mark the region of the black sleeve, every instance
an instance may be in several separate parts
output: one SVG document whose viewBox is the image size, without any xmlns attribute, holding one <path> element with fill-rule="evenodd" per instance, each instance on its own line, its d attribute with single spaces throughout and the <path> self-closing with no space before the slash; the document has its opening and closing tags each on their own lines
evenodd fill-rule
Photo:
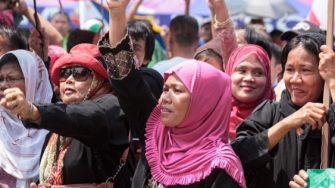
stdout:
<svg viewBox="0 0 335 188">
<path fill-rule="evenodd" d="M 128 34 L 123 39 L 115 48 L 111 48 L 108 43 L 109 39 L 107 33 L 99 42 L 99 49 L 103 56 L 106 62 L 109 76 L 113 88 L 116 92 L 121 106 L 126 115 L 131 127 L 140 138 L 143 146 L 144 140 L 145 128 L 146 122 L 151 112 L 156 105 L 158 101 L 152 96 L 148 87 L 142 77 L 140 70 L 136 67 L 136 63 L 134 59 L 134 55 L 131 48 Z"/>
<path fill-rule="evenodd" d="M 26 127 L 42 128 L 61 135 L 74 138 L 82 142 L 89 147 L 94 147 L 97 149 L 105 149 L 113 145 L 128 145 L 128 127 L 126 119 L 120 107 L 116 98 L 112 94 L 107 94 L 96 99 L 84 101 L 80 103 L 66 104 L 56 104 L 36 105 L 40 112 L 41 116 L 40 124 L 35 124 L 27 123 Z"/>
<path fill-rule="evenodd" d="M 276 111 L 276 103 L 270 101 L 265 101 L 258 106 L 251 115 L 240 124 L 237 128 L 237 136 L 236 140 L 231 143 L 232 147 L 237 155 L 238 155 L 240 159 L 243 164 L 258 165 L 258 163 L 265 163 L 272 158 L 269 153 L 268 144 L 268 129 L 273 125 L 273 121 Z"/>
<path fill-rule="evenodd" d="M 116 91 L 121 105 L 124 110 L 132 128 L 140 138 L 143 142 L 145 131 L 145 126 L 148 118 L 151 112 L 157 103 L 156 99 L 152 96 L 147 86 L 141 76 L 140 72 L 134 69 L 125 79 L 121 80 L 112 80 L 112 84 Z"/>
</svg>

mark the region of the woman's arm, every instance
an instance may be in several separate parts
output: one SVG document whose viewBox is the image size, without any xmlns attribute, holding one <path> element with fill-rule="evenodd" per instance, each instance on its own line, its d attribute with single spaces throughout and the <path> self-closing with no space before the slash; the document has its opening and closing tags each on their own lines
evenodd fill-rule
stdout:
<svg viewBox="0 0 335 188">
<path fill-rule="evenodd" d="M 118 1 L 110 0 L 108 1 L 110 16 L 110 28 L 109 33 L 104 36 L 99 42 L 99 49 L 106 62 L 109 76 L 113 88 L 116 92 L 122 108 L 123 109 L 132 128 L 141 139 L 142 141 L 144 140 L 145 124 L 152 110 L 156 106 L 157 101 L 151 94 L 141 75 L 140 71 L 136 62 L 132 48 L 130 44 L 130 39 L 127 33 L 126 16 L 125 9 L 129 1 L 130 0 L 120 0 Z"/>
<path fill-rule="evenodd" d="M 262 163 L 268 159 L 270 150 L 273 150 L 280 140 L 292 129 L 296 129 L 298 134 L 302 134 L 303 129 L 299 128 L 305 124 L 311 124 L 312 129 L 321 128 L 325 119 L 326 109 L 323 104 L 317 103 L 308 103 L 297 111 L 289 116 L 281 120 L 279 118 L 275 123 L 275 115 L 280 112 L 276 110 L 278 103 L 267 101 L 260 104 L 251 115 L 240 124 L 237 129 L 237 137 L 235 141 L 233 141 L 232 146 L 234 150 L 244 164 L 249 163 L 257 163 L 254 161 L 258 161 Z"/>
<path fill-rule="evenodd" d="M 231 145 L 235 152 L 241 160 L 242 164 L 252 164 L 257 166 L 258 162 L 262 164 L 268 161 L 272 157 L 269 155 L 268 140 L 268 129 L 273 125 L 276 113 L 278 104 L 271 101 L 265 101 L 260 104 L 250 116 L 246 119 L 237 127 L 236 134 L 236 140 L 232 141 Z"/>
<path fill-rule="evenodd" d="M 126 34 L 127 30 L 127 24 L 126 13 L 125 13 L 129 0 L 119 0 L 121 1 L 113 0 L 107 0 L 107 2 L 109 10 L 109 42 L 111 47 L 113 48 L 123 39 Z"/>
<path fill-rule="evenodd" d="M 92 100 L 84 101 L 80 103 L 66 104 L 53 104 L 41 105 L 37 104 L 35 105 L 39 112 L 41 117 L 38 124 L 25 124 L 28 126 L 34 126 L 37 128 L 42 128 L 61 135 L 74 138 L 91 147 L 100 148 L 106 148 L 110 144 L 128 144 L 128 126 L 126 118 L 120 106 L 116 97 L 110 94 L 107 94 Z"/>
<path fill-rule="evenodd" d="M 37 54 L 44 62 L 48 70 L 49 66 L 50 65 L 46 63 L 49 59 L 48 53 L 49 39 L 46 34 L 44 28 L 41 28 L 41 31 L 42 37 L 41 37 L 39 32 L 35 29 L 32 29 L 29 37 L 28 42 L 30 49 L 31 50 Z"/>
<path fill-rule="evenodd" d="M 226 5 L 224 0 L 208 0 L 208 3 L 211 10 L 212 14 L 213 37 L 217 36 L 218 32 L 222 29 L 233 27 L 232 21 L 230 19 L 229 13 Z"/>
<path fill-rule="evenodd" d="M 74 138 L 84 143 L 89 146 L 93 146 L 99 148 L 104 148 L 111 143 L 118 143 L 118 141 L 113 139 L 117 138 L 123 143 L 128 143 L 128 127 L 126 118 L 123 113 L 116 97 L 110 94 L 107 94 L 92 100 L 84 101 L 80 103 L 66 104 L 46 104 L 42 105 L 38 104 L 33 104 L 25 99 L 24 93 L 18 88 L 9 88 L 4 91 L 5 96 L 1 100 L 0 102 L 2 106 L 8 109 L 13 113 L 19 115 L 21 119 L 28 122 L 24 125 L 30 128 L 45 129 L 61 135 Z"/>
<path fill-rule="evenodd" d="M 323 104 L 317 103 L 307 103 L 297 111 L 277 123 L 268 130 L 268 146 L 270 150 L 275 147 L 278 143 L 290 130 L 295 129 L 298 135 L 303 133 L 303 129 L 301 127 L 302 125 L 307 124 L 311 125 L 312 129 L 321 129 L 326 119 L 326 108 Z"/>
<path fill-rule="evenodd" d="M 237 41 L 236 39 L 234 25 L 230 18 L 228 10 L 226 4 L 224 0 L 208 0 L 209 7 L 211 7 L 212 13 L 212 28 L 213 38 L 219 38 L 221 41 L 221 50 L 222 48 L 221 54 L 223 62 L 224 67 L 225 66 L 229 58 L 229 57 L 233 50 L 237 48 Z"/>
<path fill-rule="evenodd" d="M 185 9 L 184 14 L 188 16 L 190 15 L 190 0 L 184 0 L 185 4 Z"/>
<path fill-rule="evenodd" d="M 62 46 L 63 42 L 63 38 L 61 34 L 44 18 L 38 14 L 38 18 L 40 22 L 40 27 L 43 28 L 44 28 L 45 33 L 50 41 L 50 45 L 55 45 Z M 34 25 L 36 25 L 34 15 L 35 12 L 34 11 L 30 6 L 29 8 L 25 0 L 19 0 L 18 6 L 15 8 L 13 9 L 17 12 L 26 16 L 29 21 Z"/>
</svg>

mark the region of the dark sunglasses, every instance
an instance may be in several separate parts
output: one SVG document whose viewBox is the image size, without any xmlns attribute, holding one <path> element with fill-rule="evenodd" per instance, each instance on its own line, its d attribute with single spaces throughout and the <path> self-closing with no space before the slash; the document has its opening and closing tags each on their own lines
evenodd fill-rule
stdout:
<svg viewBox="0 0 335 188">
<path fill-rule="evenodd" d="M 60 82 L 64 82 L 72 75 L 75 81 L 86 81 L 88 78 L 92 73 L 93 72 L 89 69 L 84 67 L 76 66 L 75 67 L 71 67 L 61 68 L 59 72 L 59 80 Z"/>
</svg>

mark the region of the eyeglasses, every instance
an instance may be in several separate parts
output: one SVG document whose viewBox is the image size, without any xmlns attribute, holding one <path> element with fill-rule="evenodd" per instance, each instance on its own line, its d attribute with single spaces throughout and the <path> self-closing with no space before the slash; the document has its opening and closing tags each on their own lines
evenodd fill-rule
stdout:
<svg viewBox="0 0 335 188">
<path fill-rule="evenodd" d="M 24 80 L 24 78 L 22 77 L 10 77 L 12 76 L 5 77 L 1 77 L 0 75 L 0 83 L 4 83 L 2 82 L 6 81 L 6 83 L 10 84 L 14 84 L 16 82 L 20 80 Z"/>
<path fill-rule="evenodd" d="M 74 67 L 68 67 L 60 69 L 59 74 L 59 80 L 60 82 L 64 82 L 72 75 L 75 81 L 80 81 L 82 82 L 87 80 L 88 78 L 92 73 L 93 72 L 89 69 L 84 67 L 76 66 Z"/>
</svg>

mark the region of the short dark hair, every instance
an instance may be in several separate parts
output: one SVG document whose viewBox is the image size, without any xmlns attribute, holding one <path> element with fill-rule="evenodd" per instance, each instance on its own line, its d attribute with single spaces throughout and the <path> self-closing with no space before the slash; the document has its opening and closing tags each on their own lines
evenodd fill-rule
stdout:
<svg viewBox="0 0 335 188">
<path fill-rule="evenodd" d="M 271 37 L 280 37 L 283 33 L 284 32 L 280 30 L 275 28 L 276 29 L 274 29 L 269 33 Z"/>
<path fill-rule="evenodd" d="M 84 43 L 88 43 L 92 44 L 94 39 L 95 33 L 91 31 L 78 29 L 74 29 L 76 30 L 71 31 L 68 37 L 67 48 L 68 53 L 70 51 L 72 47 L 76 46 L 78 44 Z"/>
<path fill-rule="evenodd" d="M 307 33 L 305 34 L 299 35 L 291 39 L 286 45 L 283 50 L 282 55 L 282 63 L 283 71 L 285 68 L 285 64 L 286 66 L 287 59 L 289 52 L 299 46 L 301 46 L 317 58 L 319 63 L 319 59 L 320 47 L 326 43 L 326 39 L 325 35 L 317 33 Z"/>
<path fill-rule="evenodd" d="M 27 39 L 23 36 L 26 36 L 23 34 L 18 30 L 17 29 L 3 26 L 0 26 L 0 35 L 4 36 L 8 41 L 8 49 L 11 50 L 21 49 L 28 50 L 28 48 Z"/>
<path fill-rule="evenodd" d="M 136 40 L 141 39 L 145 40 L 145 55 L 144 57 L 145 59 L 150 61 L 154 52 L 155 42 L 155 40 L 152 32 L 150 28 L 151 27 L 150 23 L 140 20 L 130 20 L 128 23 L 128 27 L 129 35 Z"/>
<path fill-rule="evenodd" d="M 69 24 L 70 24 L 71 20 L 69 15 L 65 12 L 61 10 L 55 13 L 51 16 L 50 21 L 52 21 L 53 20 L 55 16 L 60 15 L 64 15 L 66 18 Z"/>
<path fill-rule="evenodd" d="M 259 46 L 263 48 L 267 53 L 269 57 L 270 60 L 272 56 L 272 54 L 270 44 L 271 43 L 260 34 L 256 32 L 253 28 L 249 27 L 246 27 L 245 32 L 246 30 L 246 40 L 248 44 L 254 44 Z"/>
<path fill-rule="evenodd" d="M 181 46 L 186 47 L 187 47 L 194 44 L 198 42 L 199 36 L 198 37 L 199 31 L 199 27 L 198 23 L 196 19 L 190 16 L 184 15 L 179 15 L 172 19 L 169 26 L 171 35 L 172 35 L 174 41 Z"/>
</svg>

